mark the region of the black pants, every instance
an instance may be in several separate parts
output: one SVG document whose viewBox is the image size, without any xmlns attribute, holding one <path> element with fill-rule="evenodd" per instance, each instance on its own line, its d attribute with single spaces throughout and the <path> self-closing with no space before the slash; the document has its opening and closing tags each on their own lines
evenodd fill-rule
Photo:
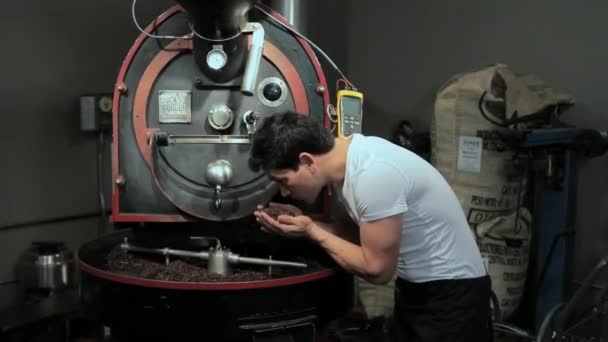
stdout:
<svg viewBox="0 0 608 342">
<path fill-rule="evenodd" d="M 490 297 L 491 285 L 489 276 L 479 278 L 455 280 L 441 280 L 422 283 L 413 283 L 397 278 L 395 289 L 394 335 L 397 342 L 487 342 L 492 340 L 490 316 Z"/>
</svg>

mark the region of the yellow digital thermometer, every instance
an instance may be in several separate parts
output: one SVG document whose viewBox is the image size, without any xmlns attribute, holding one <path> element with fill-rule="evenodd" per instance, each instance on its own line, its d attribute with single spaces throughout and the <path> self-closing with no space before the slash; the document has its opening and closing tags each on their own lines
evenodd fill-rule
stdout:
<svg viewBox="0 0 608 342">
<path fill-rule="evenodd" d="M 338 137 L 348 137 L 355 133 L 361 133 L 363 110 L 363 94 L 357 91 L 351 90 L 339 90 L 337 93 L 337 115 Z"/>
</svg>

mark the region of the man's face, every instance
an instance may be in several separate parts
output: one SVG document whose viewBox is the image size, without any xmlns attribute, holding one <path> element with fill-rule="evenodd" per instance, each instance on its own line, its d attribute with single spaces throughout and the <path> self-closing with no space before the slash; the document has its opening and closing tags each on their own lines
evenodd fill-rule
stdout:
<svg viewBox="0 0 608 342">
<path fill-rule="evenodd" d="M 290 197 L 296 200 L 304 201 L 310 204 L 316 200 L 323 187 L 322 182 L 316 174 L 310 167 L 300 165 L 296 171 L 289 169 L 272 170 L 268 172 L 269 177 L 274 180 L 279 184 L 282 197 Z"/>
</svg>

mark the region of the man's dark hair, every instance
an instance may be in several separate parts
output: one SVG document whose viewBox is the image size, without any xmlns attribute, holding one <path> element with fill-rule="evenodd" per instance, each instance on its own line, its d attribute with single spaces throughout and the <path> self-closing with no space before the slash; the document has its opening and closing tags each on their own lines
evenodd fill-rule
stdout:
<svg viewBox="0 0 608 342">
<path fill-rule="evenodd" d="M 258 127 L 253 137 L 251 152 L 249 163 L 254 170 L 265 170 L 288 169 L 297 170 L 299 166 L 299 154 L 305 152 L 318 155 L 328 153 L 334 146 L 334 137 L 332 133 L 313 118 L 301 114 L 289 112 L 277 113 L 263 120 L 262 124 Z"/>
</svg>

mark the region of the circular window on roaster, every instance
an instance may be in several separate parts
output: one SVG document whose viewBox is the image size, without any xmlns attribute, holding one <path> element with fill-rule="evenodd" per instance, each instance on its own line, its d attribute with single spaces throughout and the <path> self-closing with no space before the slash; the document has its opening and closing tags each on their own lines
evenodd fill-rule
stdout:
<svg viewBox="0 0 608 342">
<path fill-rule="evenodd" d="M 282 80 L 276 77 L 270 77 L 265 79 L 259 84 L 258 89 L 258 97 L 260 102 L 269 107 L 278 107 L 285 102 L 288 92 L 286 83 Z"/>
</svg>

